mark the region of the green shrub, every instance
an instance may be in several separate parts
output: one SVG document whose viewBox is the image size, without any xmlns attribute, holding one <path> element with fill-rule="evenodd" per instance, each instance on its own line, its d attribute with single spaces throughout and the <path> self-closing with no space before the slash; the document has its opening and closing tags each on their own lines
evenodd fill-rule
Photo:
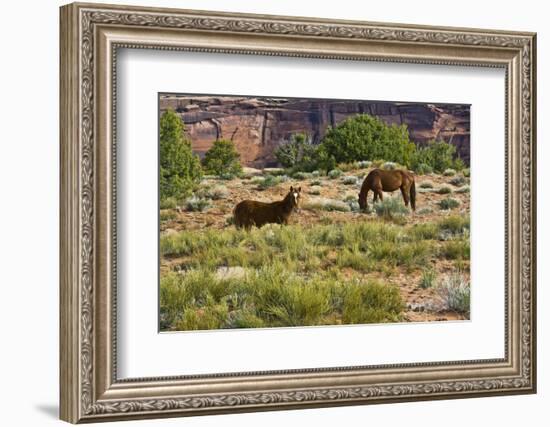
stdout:
<svg viewBox="0 0 550 427">
<path fill-rule="evenodd" d="M 313 210 L 335 211 L 346 212 L 350 212 L 351 208 L 348 203 L 338 200 L 323 198 L 317 198 L 308 201 L 303 205 L 304 209 Z"/>
<path fill-rule="evenodd" d="M 410 141 L 406 125 L 397 126 L 393 125 L 389 126 L 382 119 L 366 114 L 361 114 L 348 118 L 333 128 L 329 127 L 319 147 L 320 156 L 325 162 L 350 163 L 358 160 L 381 159 L 409 166 L 416 148 L 414 143 Z"/>
<path fill-rule="evenodd" d="M 456 175 L 456 170 L 451 168 L 448 168 L 444 170 L 443 173 L 444 176 L 452 176 Z"/>
<path fill-rule="evenodd" d="M 358 202 L 357 198 L 353 198 L 355 199 L 347 200 L 346 201 L 346 202 L 350 208 L 351 211 L 354 212 L 360 212 L 360 206 Z"/>
<path fill-rule="evenodd" d="M 363 160 L 358 162 L 357 163 L 358 168 L 363 169 L 367 169 L 371 167 L 372 163 L 372 162 L 367 160 Z"/>
<path fill-rule="evenodd" d="M 459 170 L 464 168 L 464 164 L 461 159 L 456 156 L 456 148 L 454 145 L 441 141 L 430 141 L 426 146 L 418 148 L 417 149 L 413 156 L 410 167 L 419 173 L 418 170 L 424 167 L 419 165 L 425 165 L 429 167 L 434 171 L 441 174 L 445 169 L 452 168 L 459 169 Z"/>
<path fill-rule="evenodd" d="M 268 175 L 258 181 L 258 188 L 264 190 L 268 188 L 273 187 L 289 180 L 289 179 L 286 175 L 276 176 Z"/>
<path fill-rule="evenodd" d="M 459 272 L 455 272 L 445 277 L 438 287 L 438 292 L 447 309 L 461 313 L 468 314 L 470 313 L 470 283 L 465 276 Z"/>
<path fill-rule="evenodd" d="M 359 162 L 354 161 L 353 162 L 341 163 L 337 165 L 338 169 L 339 169 L 344 172 L 348 172 L 359 168 L 358 163 Z"/>
<path fill-rule="evenodd" d="M 215 141 L 210 149 L 206 152 L 202 162 L 203 167 L 206 173 L 217 175 L 224 179 L 232 179 L 237 176 L 242 172 L 242 167 L 240 163 L 240 156 L 235 147 L 233 141 L 220 139 Z"/>
<path fill-rule="evenodd" d="M 230 181 L 241 175 L 238 173 L 236 174 L 232 172 L 224 172 L 217 176 L 217 179 L 228 181 Z"/>
<path fill-rule="evenodd" d="M 461 194 L 465 193 L 469 193 L 470 191 L 470 186 L 468 185 L 466 185 L 462 187 L 455 190 L 455 192 Z"/>
<path fill-rule="evenodd" d="M 416 214 L 419 215 L 428 215 L 433 213 L 433 209 L 426 207 L 424 207 L 416 211 Z"/>
<path fill-rule="evenodd" d="M 448 194 L 452 193 L 452 188 L 448 186 L 445 185 L 441 187 L 437 190 L 438 195 L 439 194 Z"/>
<path fill-rule="evenodd" d="M 342 183 L 345 185 L 357 185 L 357 177 L 353 176 L 346 176 L 342 179 Z"/>
<path fill-rule="evenodd" d="M 313 176 L 311 173 L 298 171 L 292 174 L 292 177 L 298 180 L 304 180 L 312 178 Z"/>
<path fill-rule="evenodd" d="M 390 161 L 383 163 L 382 168 L 382 169 L 387 170 L 394 170 L 398 168 L 398 166 L 395 162 L 391 162 Z"/>
<path fill-rule="evenodd" d="M 226 186 L 220 185 L 218 185 L 207 191 L 207 196 L 214 200 L 219 200 L 227 198 L 229 195 L 229 191 Z"/>
<path fill-rule="evenodd" d="M 433 168 L 427 164 L 425 163 L 419 163 L 414 169 L 415 172 L 420 175 L 424 175 L 433 173 Z"/>
<path fill-rule="evenodd" d="M 409 212 L 407 207 L 403 203 L 402 199 L 398 197 L 386 197 L 381 201 L 376 202 L 378 203 L 374 203 L 374 209 L 377 215 L 388 219 L 393 218 L 400 217 L 405 215 Z"/>
<path fill-rule="evenodd" d="M 310 184 L 313 186 L 320 186 L 322 185 L 322 181 L 318 179 L 315 179 L 310 182 Z"/>
<path fill-rule="evenodd" d="M 321 193 L 321 187 L 317 186 L 312 186 L 311 188 L 310 186 L 308 193 L 312 195 L 320 195 Z"/>
<path fill-rule="evenodd" d="M 449 183 L 455 186 L 461 186 L 466 183 L 466 179 L 462 176 L 461 175 L 457 175 L 455 176 L 449 180 Z"/>
<path fill-rule="evenodd" d="M 160 197 L 161 201 L 170 198 L 181 200 L 190 195 L 193 190 L 197 187 L 202 175 L 202 171 L 199 158 L 193 154 L 190 141 L 186 137 L 184 133 L 185 129 L 184 124 L 174 110 L 167 110 L 162 115 L 160 119 Z"/>
<path fill-rule="evenodd" d="M 431 182 L 429 181 L 425 181 L 419 184 L 419 188 L 430 189 L 434 187 L 434 184 Z"/>
<path fill-rule="evenodd" d="M 329 171 L 328 174 L 327 174 L 330 179 L 335 179 L 341 176 L 342 175 L 342 171 L 339 169 L 333 169 Z"/>
<path fill-rule="evenodd" d="M 470 168 L 466 168 L 462 170 L 463 176 L 466 177 L 470 177 Z"/>
<path fill-rule="evenodd" d="M 439 205 L 440 209 L 445 210 L 449 210 L 457 208 L 460 204 L 459 200 L 453 198 L 447 197 L 449 198 L 442 199 L 439 203 Z"/>
<path fill-rule="evenodd" d="M 287 168 L 291 168 L 298 171 L 313 171 L 317 166 L 318 161 L 317 156 L 317 147 L 307 135 L 302 133 L 291 135 L 290 141 L 282 142 L 276 149 L 274 153 L 280 164 Z"/>
<path fill-rule="evenodd" d="M 205 210 L 211 206 L 211 204 L 209 200 L 205 198 L 203 198 L 196 196 L 192 196 L 192 197 L 186 200 L 185 204 L 186 210 L 191 211 L 197 211 L 201 212 Z"/>
<path fill-rule="evenodd" d="M 287 172 L 287 170 L 283 168 L 275 167 L 268 167 L 262 169 L 262 174 L 267 175 L 271 175 L 276 176 L 285 175 Z"/>
</svg>

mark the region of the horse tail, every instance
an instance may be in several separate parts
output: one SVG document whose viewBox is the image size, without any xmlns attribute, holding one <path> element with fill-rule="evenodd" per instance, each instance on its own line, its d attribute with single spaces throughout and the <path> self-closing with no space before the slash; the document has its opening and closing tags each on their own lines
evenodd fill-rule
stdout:
<svg viewBox="0 0 550 427">
<path fill-rule="evenodd" d="M 416 195 L 415 180 L 413 175 L 412 178 L 412 182 L 410 188 L 410 201 L 413 212 L 416 208 Z"/>
<path fill-rule="evenodd" d="M 234 207 L 232 214 L 233 214 L 233 218 L 234 224 L 237 229 L 242 228 L 244 224 L 242 220 L 240 212 L 237 211 L 241 210 L 239 208 L 241 204 L 241 202 Z"/>
</svg>

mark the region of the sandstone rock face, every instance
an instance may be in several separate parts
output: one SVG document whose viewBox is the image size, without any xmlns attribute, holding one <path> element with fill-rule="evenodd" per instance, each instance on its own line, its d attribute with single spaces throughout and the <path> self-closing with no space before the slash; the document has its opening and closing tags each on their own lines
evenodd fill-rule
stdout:
<svg viewBox="0 0 550 427">
<path fill-rule="evenodd" d="M 468 164 L 470 159 L 470 106 L 462 104 L 435 104 L 321 99 L 263 98 L 220 96 L 161 95 L 160 100 L 161 113 L 170 108 L 176 111 L 186 125 L 186 130 L 192 142 L 193 150 L 201 156 L 207 151 L 216 139 L 228 139 L 234 141 L 244 166 L 260 168 L 277 165 L 273 150 L 282 142 L 289 140 L 293 134 L 300 132 L 306 133 L 312 138 L 314 143 L 320 143 L 329 125 L 333 127 L 352 115 L 367 113 L 378 117 L 389 124 L 407 124 L 411 139 L 420 146 L 431 140 L 442 140 L 454 144 L 460 157 Z"/>
</svg>

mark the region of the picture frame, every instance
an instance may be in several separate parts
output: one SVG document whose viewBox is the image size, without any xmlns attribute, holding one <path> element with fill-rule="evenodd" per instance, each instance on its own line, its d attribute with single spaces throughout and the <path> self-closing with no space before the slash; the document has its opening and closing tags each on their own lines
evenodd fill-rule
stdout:
<svg viewBox="0 0 550 427">
<path fill-rule="evenodd" d="M 60 153 L 61 157 L 60 244 L 60 418 L 71 423 L 351 405 L 532 393 L 536 392 L 536 37 L 535 33 L 347 21 L 76 3 L 60 8 Z M 118 49 L 138 49 L 308 58 L 502 68 L 505 72 L 505 189 L 505 273 L 504 358 L 317 368 L 122 379 L 118 378 L 117 342 L 117 250 L 116 168 L 117 84 L 116 63 Z"/>
</svg>

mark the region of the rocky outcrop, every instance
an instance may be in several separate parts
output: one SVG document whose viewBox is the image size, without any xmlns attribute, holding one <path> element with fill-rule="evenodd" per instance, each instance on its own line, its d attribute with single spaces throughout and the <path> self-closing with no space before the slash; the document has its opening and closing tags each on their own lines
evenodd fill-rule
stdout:
<svg viewBox="0 0 550 427">
<path fill-rule="evenodd" d="M 193 150 L 201 155 L 210 148 L 214 140 L 223 138 L 233 140 L 240 154 L 243 165 L 254 167 L 274 166 L 276 162 L 273 152 L 280 142 L 289 140 L 292 134 L 300 132 L 307 133 L 317 144 L 322 139 L 328 126 L 335 126 L 347 118 L 357 114 L 367 113 L 378 117 L 389 124 L 406 124 L 412 140 L 420 146 L 433 139 L 446 141 L 455 145 L 461 158 L 468 164 L 470 155 L 470 106 L 461 104 L 434 104 L 318 99 L 253 98 L 249 97 L 161 95 L 160 106 L 161 113 L 169 108 L 174 109 L 185 123 L 187 132 L 192 142 Z"/>
</svg>

